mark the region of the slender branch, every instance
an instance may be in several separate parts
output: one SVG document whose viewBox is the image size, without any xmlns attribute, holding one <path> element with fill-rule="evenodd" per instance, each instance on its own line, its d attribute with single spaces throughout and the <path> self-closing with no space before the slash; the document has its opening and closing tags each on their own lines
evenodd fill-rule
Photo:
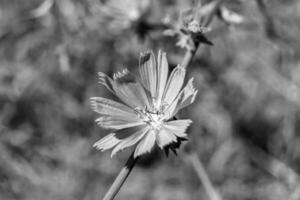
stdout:
<svg viewBox="0 0 300 200">
<path fill-rule="evenodd" d="M 133 168 L 138 159 L 138 157 L 136 158 L 134 158 L 134 154 L 133 152 L 127 161 L 125 165 L 119 173 L 117 177 L 115 179 L 113 183 L 105 195 L 103 199 L 104 200 L 113 200 L 126 180 Z"/>
<path fill-rule="evenodd" d="M 193 153 L 187 156 L 189 163 L 190 161 L 197 174 L 202 184 L 205 189 L 210 200 L 222 200 L 221 196 L 220 195 L 217 191 L 212 184 L 210 179 L 205 170 L 201 162 L 196 153 Z"/>
<path fill-rule="evenodd" d="M 249 155 L 251 160 L 259 167 L 267 172 L 277 179 L 283 182 L 284 183 L 292 190 L 299 188 L 300 177 L 295 170 L 292 169 L 292 168 L 282 161 L 263 151 L 263 150 L 249 142 L 245 141 L 244 142 L 244 143 L 249 151 Z"/>
<path fill-rule="evenodd" d="M 296 200 L 300 199 L 300 175 L 291 167 L 286 163 L 281 160 L 278 159 L 247 140 L 244 140 L 243 143 L 246 147 L 246 148 L 249 152 L 248 154 L 250 157 L 251 161 L 255 163 L 257 166 L 271 175 L 276 179 L 282 183 L 286 185 L 289 191 L 289 196 L 288 200 Z"/>
</svg>

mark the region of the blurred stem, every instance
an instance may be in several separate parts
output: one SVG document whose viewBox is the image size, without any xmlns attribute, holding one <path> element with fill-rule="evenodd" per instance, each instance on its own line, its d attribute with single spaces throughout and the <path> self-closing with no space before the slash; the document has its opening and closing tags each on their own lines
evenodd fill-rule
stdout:
<svg viewBox="0 0 300 200">
<path fill-rule="evenodd" d="M 187 157 L 191 163 L 204 187 L 207 192 L 208 195 L 211 200 L 220 200 L 222 199 L 218 192 L 216 191 L 211 182 L 203 166 L 196 153 L 192 153 L 187 155 Z M 196 41 L 194 41 L 194 48 L 190 49 L 187 50 L 184 56 L 182 63 L 181 62 L 182 67 L 187 68 L 191 62 L 196 52 L 200 45 L 200 43 Z M 203 26 L 207 27 L 211 23 L 214 16 L 219 7 L 224 0 L 216 0 L 213 8 L 204 21 Z"/>
<path fill-rule="evenodd" d="M 201 43 L 194 41 L 194 48 L 190 49 L 186 51 L 185 55 L 181 64 L 182 67 L 187 68 L 191 62 L 193 57 L 195 54 Z M 224 0 L 216 0 L 215 3 L 215 4 L 210 14 L 208 15 L 203 24 L 204 27 L 208 26 L 211 22 L 216 12 L 221 4 Z"/>
<path fill-rule="evenodd" d="M 221 200 L 222 198 L 212 184 L 210 179 L 205 170 L 201 162 L 196 153 L 192 153 L 187 156 L 188 161 L 191 163 L 199 178 L 202 184 L 205 189 L 210 200 Z"/>
<path fill-rule="evenodd" d="M 259 167 L 267 172 L 280 181 L 287 185 L 287 187 L 293 190 L 299 188 L 300 177 L 295 170 L 294 170 L 288 165 L 284 162 L 267 153 L 260 148 L 256 146 L 250 142 L 244 141 L 244 143 L 249 151 L 249 155 L 251 160 Z"/>
<path fill-rule="evenodd" d="M 104 200 L 113 200 L 114 198 L 117 194 L 124 183 L 135 165 L 136 161 L 137 163 L 138 157 L 134 159 L 134 154 L 133 152 L 127 161 L 125 165 L 121 170 L 118 175 L 115 179 L 113 183 L 105 195 L 103 199 Z"/>
</svg>

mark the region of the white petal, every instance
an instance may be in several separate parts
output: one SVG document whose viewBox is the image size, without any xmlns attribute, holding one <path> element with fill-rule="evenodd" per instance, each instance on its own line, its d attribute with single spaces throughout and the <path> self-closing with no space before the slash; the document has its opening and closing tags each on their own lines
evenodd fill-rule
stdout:
<svg viewBox="0 0 300 200">
<path fill-rule="evenodd" d="M 104 151 L 108 149 L 112 148 L 118 144 L 121 140 L 120 140 L 116 138 L 114 133 L 110 133 L 112 134 L 109 134 L 98 141 L 92 146 L 96 148 L 99 150 Z"/>
<path fill-rule="evenodd" d="M 158 56 L 157 73 L 157 89 L 156 96 L 157 104 L 160 105 L 165 89 L 168 76 L 169 67 L 168 64 L 165 52 L 159 51 Z"/>
<path fill-rule="evenodd" d="M 193 79 L 192 77 L 182 91 L 182 95 L 178 102 L 178 110 L 179 110 L 193 103 L 197 94 L 198 91 L 193 87 Z M 175 112 L 174 114 L 176 114 Z"/>
<path fill-rule="evenodd" d="M 156 132 L 154 130 L 150 130 L 138 144 L 136 147 L 134 154 L 134 157 L 137 157 L 148 152 L 150 152 L 153 147 L 155 143 L 156 137 Z"/>
<path fill-rule="evenodd" d="M 186 130 L 192 122 L 192 121 L 188 119 L 186 120 L 176 120 L 167 122 L 164 124 L 164 128 L 176 135 L 176 136 L 181 137 L 185 137 L 187 136 L 185 132 L 186 132 Z"/>
<path fill-rule="evenodd" d="M 193 103 L 195 99 L 196 95 L 198 91 L 194 89 L 193 84 L 193 78 L 191 78 L 185 87 L 181 90 L 179 94 L 171 104 L 172 105 L 169 105 L 164 112 L 165 112 L 165 117 L 164 117 L 166 120 L 171 118 L 173 116 L 181 109 Z"/>
<path fill-rule="evenodd" d="M 149 100 L 143 87 L 137 83 L 127 83 L 129 84 L 119 85 L 118 86 L 117 94 L 120 99 L 121 99 L 128 105 L 133 108 L 139 107 L 140 108 L 150 107 L 150 105 Z"/>
<path fill-rule="evenodd" d="M 116 93 L 116 94 L 122 101 L 128 105 L 133 108 L 140 107 L 138 108 L 150 107 L 150 103 L 151 99 L 149 101 L 149 97 L 148 97 L 144 88 L 141 83 L 137 80 L 135 78 L 129 71 L 125 70 L 121 73 L 116 73 L 114 76 L 115 87 L 114 89 Z"/>
<path fill-rule="evenodd" d="M 148 51 L 144 53 L 141 53 L 140 56 L 140 61 L 139 68 L 141 80 L 145 88 L 149 90 L 151 94 L 152 98 L 153 97 L 157 96 L 156 95 L 157 74 L 155 58 L 153 53 L 152 51 Z"/>
<path fill-rule="evenodd" d="M 172 132 L 167 129 L 162 128 L 157 135 L 157 142 L 158 146 L 162 149 L 165 146 L 173 142 L 176 142 L 177 141 L 177 137 Z"/>
<path fill-rule="evenodd" d="M 186 70 L 181 66 L 177 66 L 172 72 L 169 78 L 164 95 L 163 99 L 163 103 L 170 105 L 176 97 L 180 91 L 182 87 L 184 81 Z"/>
<path fill-rule="evenodd" d="M 99 83 L 103 85 L 111 92 L 115 94 L 114 87 L 115 89 L 114 81 L 109 77 L 105 74 L 101 72 L 98 73 L 99 77 Z"/>
<path fill-rule="evenodd" d="M 103 73 L 99 71 L 99 83 L 103 85 L 120 99 L 126 104 L 132 108 L 140 107 L 144 107 L 146 106 L 150 107 L 149 103 L 151 99 L 147 94 L 145 90 L 139 81 L 135 79 L 135 77 L 126 69 L 121 72 L 116 73 L 114 74 L 114 78 L 113 80 Z"/>
<path fill-rule="evenodd" d="M 136 118 L 137 116 L 134 111 L 134 110 L 125 105 L 112 100 L 100 97 L 94 97 L 92 98 L 91 99 L 91 106 L 94 111 L 102 115 L 117 116 L 119 116 L 127 118 Z"/>
<path fill-rule="evenodd" d="M 114 148 L 111 154 L 111 158 L 112 157 L 117 153 L 120 151 L 121 151 L 126 148 L 134 145 L 138 142 L 144 137 L 145 133 L 147 133 L 148 129 L 148 127 L 144 127 L 134 133 L 128 137 L 124 139 L 122 139 L 120 143 Z"/>
<path fill-rule="evenodd" d="M 168 107 L 167 106 L 163 112 L 164 113 L 163 120 L 165 120 L 165 121 L 170 119 L 176 114 L 174 114 L 176 109 L 177 109 L 178 102 L 179 98 L 175 98 L 175 99 Z"/>
<path fill-rule="evenodd" d="M 144 124 L 144 122 L 139 119 L 135 118 L 128 118 L 113 116 L 101 116 L 95 120 L 99 126 L 100 126 L 106 129 L 117 129 L 117 130 L 131 127 L 138 126 Z"/>
</svg>

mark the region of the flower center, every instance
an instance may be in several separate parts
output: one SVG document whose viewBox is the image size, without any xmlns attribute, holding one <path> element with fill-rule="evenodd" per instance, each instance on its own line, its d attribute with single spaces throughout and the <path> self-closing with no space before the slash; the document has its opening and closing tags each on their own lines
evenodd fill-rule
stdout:
<svg viewBox="0 0 300 200">
<path fill-rule="evenodd" d="M 142 110 L 138 109 L 136 110 L 140 118 L 145 122 L 151 126 L 151 128 L 158 130 L 160 129 L 163 123 L 163 114 L 158 112 L 151 112 L 146 108 Z"/>
</svg>

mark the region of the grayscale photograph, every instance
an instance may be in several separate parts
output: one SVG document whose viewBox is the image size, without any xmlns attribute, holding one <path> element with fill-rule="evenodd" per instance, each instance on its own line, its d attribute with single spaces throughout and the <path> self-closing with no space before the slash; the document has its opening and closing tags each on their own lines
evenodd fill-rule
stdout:
<svg viewBox="0 0 300 200">
<path fill-rule="evenodd" d="M 0 200 L 300 200 L 300 1 L 296 0 L 90 0 L 0 0 Z"/>
</svg>

